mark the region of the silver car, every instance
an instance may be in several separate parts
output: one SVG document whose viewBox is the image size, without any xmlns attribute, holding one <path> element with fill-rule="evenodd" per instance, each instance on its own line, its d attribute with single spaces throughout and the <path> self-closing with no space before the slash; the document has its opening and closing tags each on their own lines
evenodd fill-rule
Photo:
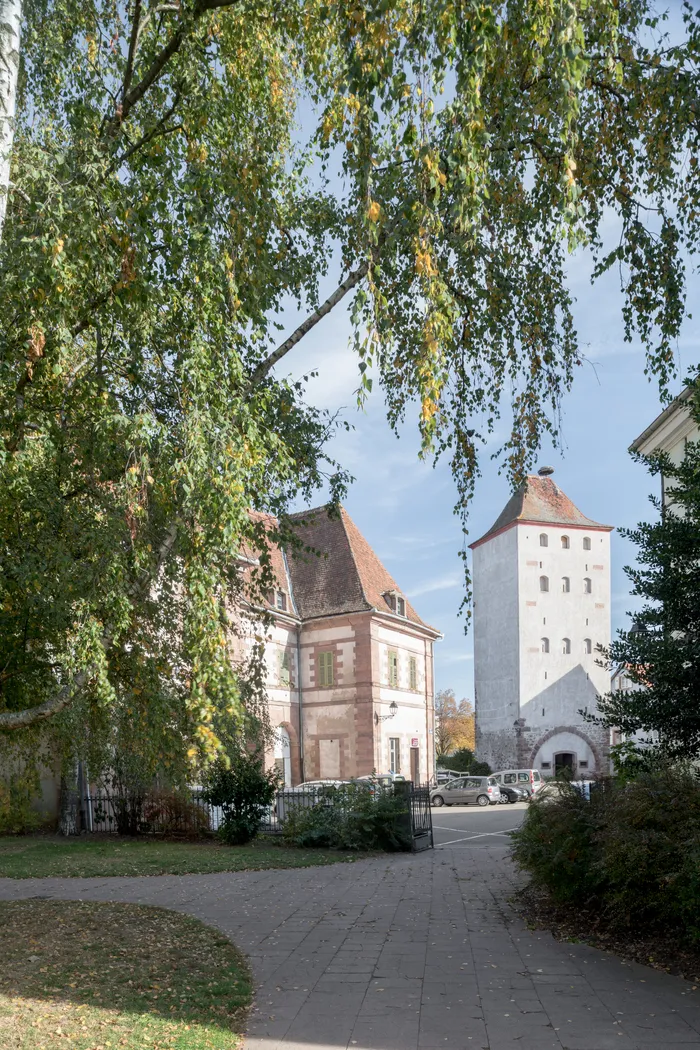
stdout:
<svg viewBox="0 0 700 1050">
<path fill-rule="evenodd" d="M 445 805 L 466 805 L 474 803 L 483 807 L 493 804 L 498 804 L 501 800 L 501 792 L 497 781 L 492 776 L 468 776 L 453 780 L 431 791 L 431 805 L 438 807 Z"/>
</svg>

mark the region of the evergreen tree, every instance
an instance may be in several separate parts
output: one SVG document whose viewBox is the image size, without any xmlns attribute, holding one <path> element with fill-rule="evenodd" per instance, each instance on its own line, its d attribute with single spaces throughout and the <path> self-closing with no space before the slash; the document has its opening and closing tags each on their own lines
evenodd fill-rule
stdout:
<svg viewBox="0 0 700 1050">
<path fill-rule="evenodd" d="M 676 465 L 663 453 L 646 458 L 651 473 L 664 478 L 666 499 L 650 499 L 660 516 L 655 523 L 641 523 L 634 529 L 620 531 L 638 546 L 638 565 L 624 569 L 632 584 L 632 593 L 644 599 L 642 610 L 635 615 L 635 628 L 621 633 L 605 654 L 611 666 L 624 663 L 629 677 L 644 688 L 634 691 L 615 691 L 603 697 L 599 705 L 601 716 L 591 720 L 612 728 L 617 726 L 625 735 L 642 734 L 649 742 L 643 752 L 647 758 L 690 759 L 700 758 L 700 441 L 688 442 L 682 462 Z M 696 379 L 688 411 L 700 423 L 700 380 Z M 630 741 L 617 747 L 621 758 L 639 749 Z"/>
</svg>

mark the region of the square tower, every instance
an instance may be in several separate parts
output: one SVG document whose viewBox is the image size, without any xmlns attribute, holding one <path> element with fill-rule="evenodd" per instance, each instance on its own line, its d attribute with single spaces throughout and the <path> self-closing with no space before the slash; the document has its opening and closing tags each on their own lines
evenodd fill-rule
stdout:
<svg viewBox="0 0 700 1050">
<path fill-rule="evenodd" d="M 567 766 L 580 776 L 608 770 L 607 732 L 584 721 L 581 711 L 596 712 L 598 696 L 610 690 L 608 672 L 597 664 L 598 647 L 610 644 L 610 527 L 586 518 L 553 481 L 548 467 L 536 475 L 527 477 L 489 531 L 472 545 L 476 736 L 478 757 L 496 770 L 510 767 L 539 768 L 545 776 Z"/>
</svg>

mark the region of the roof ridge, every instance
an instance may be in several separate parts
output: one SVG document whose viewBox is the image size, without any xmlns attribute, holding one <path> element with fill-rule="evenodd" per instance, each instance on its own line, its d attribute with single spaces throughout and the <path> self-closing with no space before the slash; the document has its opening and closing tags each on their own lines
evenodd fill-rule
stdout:
<svg viewBox="0 0 700 1050">
<path fill-rule="evenodd" d="M 346 519 L 350 521 L 353 526 L 358 532 L 357 527 L 350 517 L 344 506 L 340 503 L 340 518 L 345 536 L 350 550 L 352 559 L 358 578 L 362 595 L 369 609 L 376 607 L 368 600 L 365 584 L 362 573 L 358 564 L 358 555 L 348 531 Z M 365 541 L 369 549 L 375 558 L 379 561 L 378 557 L 371 546 Z M 383 568 L 383 563 L 380 563 Z"/>
</svg>

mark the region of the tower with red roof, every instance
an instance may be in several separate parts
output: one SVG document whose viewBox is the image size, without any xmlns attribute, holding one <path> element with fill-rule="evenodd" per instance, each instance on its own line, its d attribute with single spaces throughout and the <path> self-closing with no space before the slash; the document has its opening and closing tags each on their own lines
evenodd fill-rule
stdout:
<svg viewBox="0 0 700 1050">
<path fill-rule="evenodd" d="M 608 770 L 607 733 L 585 721 L 581 710 L 595 711 L 598 696 L 609 690 L 609 672 L 598 664 L 600 647 L 610 643 L 610 534 L 613 528 L 586 517 L 552 479 L 552 469 L 545 467 L 536 475 L 530 475 L 510 499 L 490 529 L 473 544 L 473 612 L 477 754 L 496 771 L 511 768 L 539 769 L 545 777 L 567 767 L 580 776 Z"/>
</svg>

